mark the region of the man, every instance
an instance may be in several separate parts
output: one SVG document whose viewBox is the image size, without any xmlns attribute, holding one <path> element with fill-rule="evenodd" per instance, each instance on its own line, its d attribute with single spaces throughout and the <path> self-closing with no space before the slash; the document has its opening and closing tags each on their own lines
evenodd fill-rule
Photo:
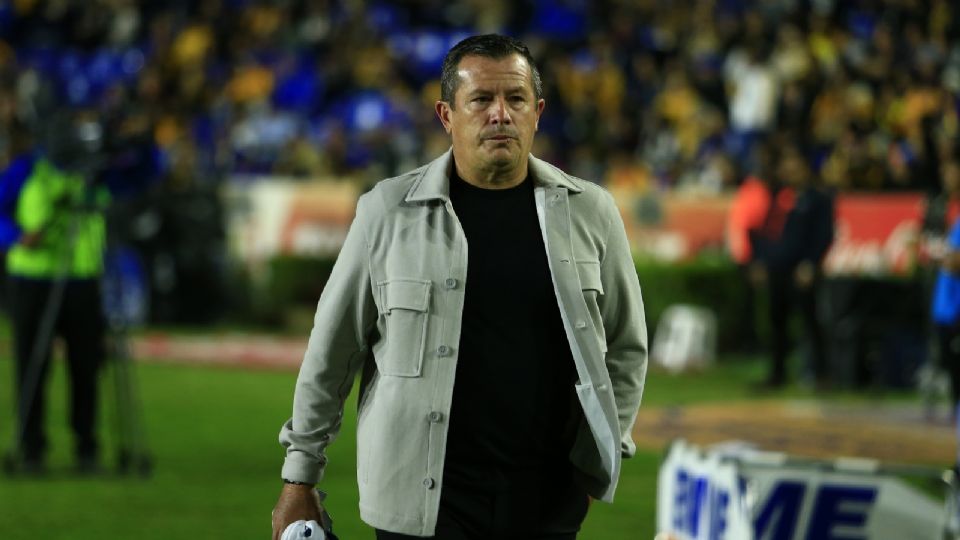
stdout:
<svg viewBox="0 0 960 540">
<path fill-rule="evenodd" d="M 16 370 L 18 427 L 17 448 L 6 465 L 16 472 L 39 473 L 44 472 L 47 443 L 43 428 L 46 377 L 54 335 L 61 335 L 65 341 L 71 387 L 71 425 L 74 432 L 76 464 L 79 472 L 97 472 L 99 468 L 96 434 L 97 373 L 104 356 L 105 323 L 102 315 L 99 288 L 105 236 L 103 215 L 91 209 L 106 203 L 107 193 L 102 189 L 93 189 L 82 177 L 68 173 L 34 150 L 31 138 L 25 127 L 17 125 L 14 130 L 15 157 L 0 176 L 0 249 L 7 251 L 6 268 L 8 276 Z"/>
<path fill-rule="evenodd" d="M 937 380 L 941 370 L 948 370 L 949 365 L 955 366 L 949 372 L 953 378 L 953 405 L 956 406 L 960 392 L 960 334 L 957 324 L 960 319 L 960 296 L 954 297 L 950 296 L 960 291 L 960 280 L 949 266 L 951 260 L 959 264 L 953 270 L 960 270 L 960 257 L 949 255 L 960 248 L 960 232 L 954 229 L 960 215 L 960 148 L 946 152 L 937 172 L 941 184 L 939 193 L 932 194 L 927 198 L 921 232 L 922 237 L 916 246 L 920 281 L 926 297 L 930 299 L 933 310 L 927 325 L 929 354 L 927 363 L 921 370 L 921 391 L 927 416 L 932 416 L 937 402 Z M 930 143 L 927 149 L 932 153 L 937 151 Z"/>
<path fill-rule="evenodd" d="M 937 329 L 938 343 L 940 355 L 940 366 L 949 376 L 951 384 L 951 411 L 956 415 L 960 404 L 960 220 L 954 220 L 948 232 L 932 298 L 932 317 Z M 943 162 L 941 176 L 946 190 L 960 185 L 960 159 L 951 157 Z"/>
<path fill-rule="evenodd" d="M 834 209 L 832 197 L 814 186 L 813 174 L 800 148 L 788 144 L 781 149 L 777 165 L 777 184 L 773 188 L 768 212 L 761 229 L 754 232 L 751 238 L 763 278 L 768 284 L 772 343 L 770 373 L 761 386 L 768 388 L 779 388 L 787 383 L 786 360 L 789 349 L 788 322 L 794 306 L 798 304 L 811 347 L 812 373 L 818 388 L 828 385 L 826 358 L 823 334 L 817 316 L 817 295 L 822 276 L 822 262 L 833 240 L 834 232 Z"/>
<path fill-rule="evenodd" d="M 322 476 L 325 448 L 338 433 L 343 405 L 357 372 L 362 371 L 358 419 L 358 475 L 361 517 L 376 529 L 378 539 L 575 538 L 591 497 L 612 502 L 622 458 L 636 451 L 630 435 L 641 396 L 647 361 L 647 338 L 639 285 L 619 214 L 610 194 L 529 155 L 544 103 L 539 75 L 526 46 L 508 37 L 489 35 L 468 38 L 451 49 L 444 62 L 436 113 L 452 141 L 452 149 L 429 165 L 381 183 L 359 200 L 356 217 L 321 299 L 296 388 L 293 418 L 284 425 L 279 438 L 288 451 L 282 474 L 285 484 L 273 515 L 274 539 L 291 521 L 320 518 L 319 500 L 312 487 Z"/>
<path fill-rule="evenodd" d="M 736 262 L 741 280 L 742 307 L 740 315 L 741 324 L 738 330 L 740 334 L 737 341 L 743 351 L 755 353 L 759 345 L 755 312 L 756 297 L 759 286 L 755 258 L 750 239 L 751 231 L 761 228 L 769 212 L 771 201 L 771 151 L 767 142 L 760 140 L 755 147 L 753 153 L 752 173 L 745 177 L 733 196 L 727 216 L 726 231 L 727 246 L 732 259 Z"/>
</svg>

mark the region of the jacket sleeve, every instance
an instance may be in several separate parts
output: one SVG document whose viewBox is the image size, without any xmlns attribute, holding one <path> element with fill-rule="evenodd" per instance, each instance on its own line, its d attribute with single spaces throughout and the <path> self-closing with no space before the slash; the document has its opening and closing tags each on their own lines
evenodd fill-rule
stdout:
<svg viewBox="0 0 960 540">
<path fill-rule="evenodd" d="M 349 394 L 356 375 L 369 352 L 368 336 L 376 322 L 377 313 L 371 289 L 365 228 L 369 215 L 364 209 L 365 196 L 358 202 L 356 215 L 327 283 L 319 300 L 312 330 L 296 384 L 292 418 L 283 425 L 279 437 L 281 445 L 287 450 L 281 477 L 293 481 L 316 483 L 321 480 L 326 462 L 325 449 L 336 437 L 340 429 L 345 400 Z"/>
<path fill-rule="evenodd" d="M 606 212 L 610 215 L 604 256 L 601 262 L 601 279 L 605 292 L 598 300 L 607 342 L 606 366 L 610 375 L 617 409 L 621 433 L 621 452 L 623 457 L 632 457 L 636 450 L 631 434 L 641 400 L 647 367 L 648 355 L 647 331 L 640 285 L 621 216 L 612 196 L 606 193 Z"/>
</svg>

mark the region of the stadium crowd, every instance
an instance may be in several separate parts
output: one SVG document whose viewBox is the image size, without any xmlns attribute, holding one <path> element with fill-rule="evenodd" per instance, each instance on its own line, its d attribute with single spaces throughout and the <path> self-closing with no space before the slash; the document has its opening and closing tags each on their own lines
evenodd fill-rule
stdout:
<svg viewBox="0 0 960 540">
<path fill-rule="evenodd" d="M 449 143 L 430 112 L 440 92 L 436 76 L 444 52 L 460 38 L 475 32 L 508 32 L 529 42 L 543 72 L 548 106 L 534 153 L 583 177 L 610 185 L 717 192 L 731 189 L 754 167 L 752 150 L 760 140 L 787 137 L 801 148 L 825 182 L 840 189 L 938 189 L 939 161 L 957 140 L 960 99 L 960 10 L 949 0 L 774 0 L 627 0 L 421 0 L 402 2 L 367 0 L 146 0 L 18 0 L 0 4 L 0 128 L 9 127 L 15 116 L 32 113 L 34 123 L 62 105 L 96 111 L 120 145 L 134 140 L 154 145 L 161 176 L 175 182 L 214 182 L 236 173 L 275 173 L 305 177 L 334 176 L 371 181 L 409 168 L 438 154 Z M 0 162 L 7 163 L 11 147 L 7 138 L 0 141 Z"/>
</svg>

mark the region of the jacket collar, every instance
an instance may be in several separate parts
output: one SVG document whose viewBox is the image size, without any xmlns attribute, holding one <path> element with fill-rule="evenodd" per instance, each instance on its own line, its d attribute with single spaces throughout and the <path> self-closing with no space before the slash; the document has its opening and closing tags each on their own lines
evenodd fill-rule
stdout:
<svg viewBox="0 0 960 540">
<path fill-rule="evenodd" d="M 420 173 L 413 185 L 405 197 L 405 202 L 414 202 L 440 199 L 445 201 L 449 199 L 449 173 L 453 164 L 452 148 L 420 169 Z M 535 157 L 531 153 L 528 160 L 529 171 L 537 187 L 559 187 L 564 188 L 573 193 L 581 193 L 584 189 L 578 185 L 578 181 L 558 168 L 546 162 Z"/>
</svg>

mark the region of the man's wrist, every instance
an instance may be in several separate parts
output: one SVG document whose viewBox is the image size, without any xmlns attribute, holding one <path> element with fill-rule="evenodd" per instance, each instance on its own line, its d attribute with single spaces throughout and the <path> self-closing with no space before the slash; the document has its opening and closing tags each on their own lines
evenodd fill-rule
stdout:
<svg viewBox="0 0 960 540">
<path fill-rule="evenodd" d="M 284 478 L 282 478 L 282 482 L 284 486 L 290 486 L 308 488 L 313 488 L 316 484 L 314 483 L 297 481 Z"/>
<path fill-rule="evenodd" d="M 312 486 L 316 485 L 314 483 L 304 482 L 286 479 L 287 478 L 282 478 L 282 482 L 285 484 L 289 485 L 306 486 Z"/>
</svg>

